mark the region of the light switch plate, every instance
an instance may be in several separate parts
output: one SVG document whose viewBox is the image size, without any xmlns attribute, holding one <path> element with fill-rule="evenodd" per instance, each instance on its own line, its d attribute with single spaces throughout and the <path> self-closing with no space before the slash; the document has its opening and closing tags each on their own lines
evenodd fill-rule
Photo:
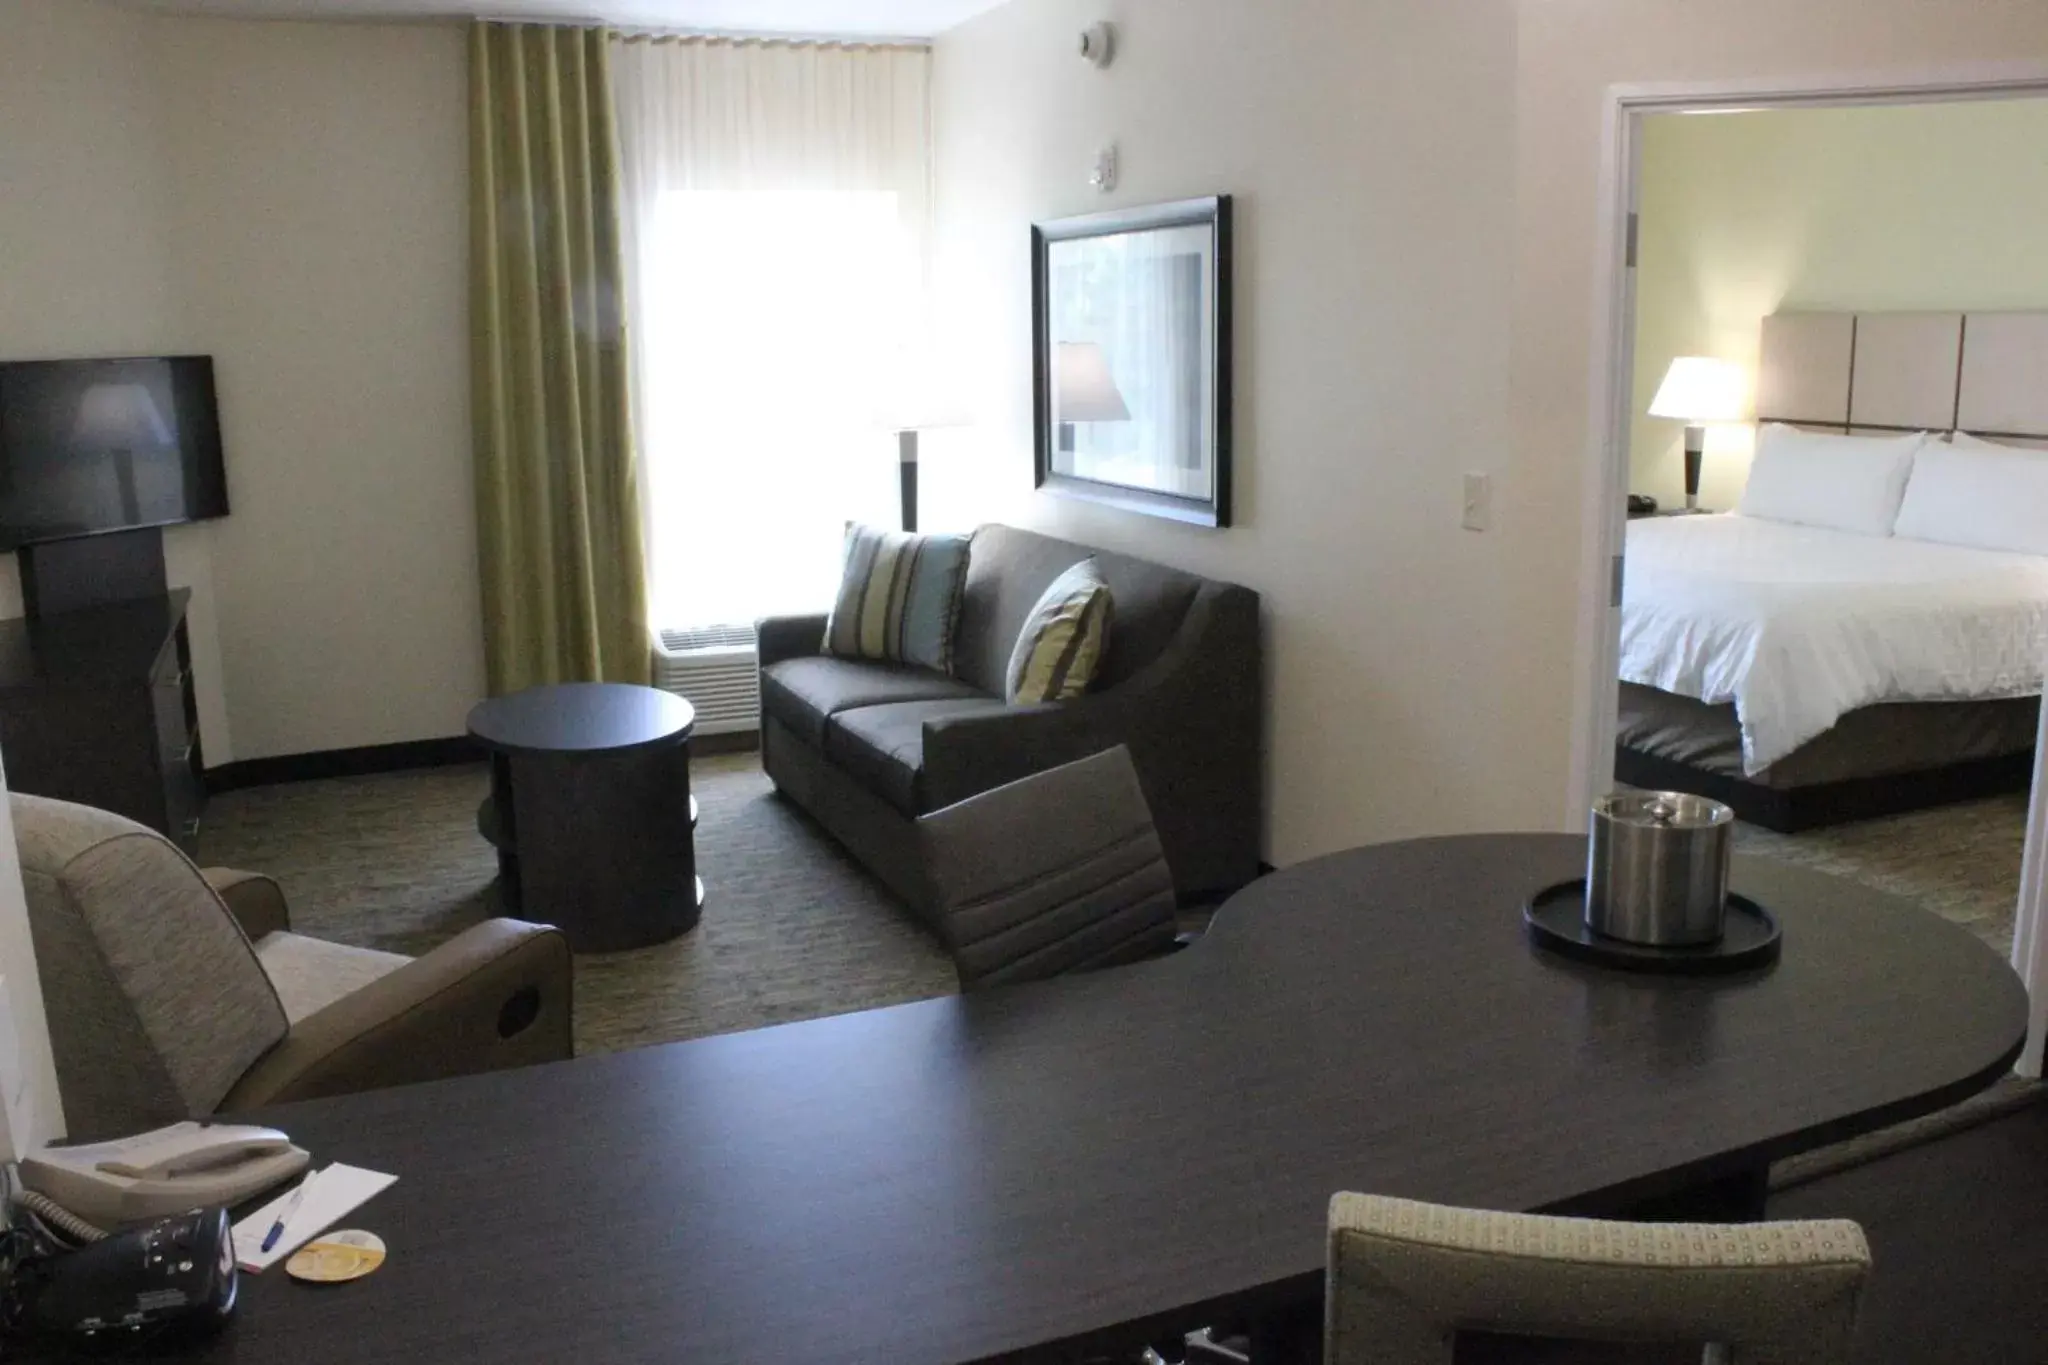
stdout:
<svg viewBox="0 0 2048 1365">
<path fill-rule="evenodd" d="M 1491 476 L 1482 472 L 1467 472 L 1463 478 L 1463 495 L 1461 524 L 1464 529 L 1483 532 L 1491 528 Z"/>
</svg>

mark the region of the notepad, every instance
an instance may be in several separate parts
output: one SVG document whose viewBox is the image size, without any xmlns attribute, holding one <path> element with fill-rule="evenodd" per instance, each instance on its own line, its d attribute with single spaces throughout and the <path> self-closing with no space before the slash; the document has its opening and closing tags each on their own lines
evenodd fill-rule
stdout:
<svg viewBox="0 0 2048 1365">
<path fill-rule="evenodd" d="M 237 1261 L 242 1269 L 256 1274 L 291 1255 L 298 1247 L 330 1227 L 396 1181 L 396 1176 L 337 1163 L 320 1170 L 318 1180 L 285 1226 L 283 1233 L 268 1251 L 260 1250 L 263 1240 L 296 1191 L 296 1185 L 234 1225 L 232 1232 Z"/>
</svg>

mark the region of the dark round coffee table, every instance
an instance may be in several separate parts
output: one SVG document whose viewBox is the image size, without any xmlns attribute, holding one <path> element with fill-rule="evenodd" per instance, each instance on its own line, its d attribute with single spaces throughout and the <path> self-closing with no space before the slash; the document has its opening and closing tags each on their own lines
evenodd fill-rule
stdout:
<svg viewBox="0 0 2048 1365">
<path fill-rule="evenodd" d="M 704 892 L 695 872 L 693 829 L 696 809 L 689 788 L 689 745 L 695 714 L 689 702 L 671 693 L 640 686 L 591 683 L 539 687 L 482 702 L 468 714 L 468 733 L 489 752 L 492 768 L 491 794 L 478 813 L 479 829 L 498 851 L 501 895 L 506 914 L 559 926 L 577 952 L 638 948 L 670 939 L 696 926 Z"/>
</svg>

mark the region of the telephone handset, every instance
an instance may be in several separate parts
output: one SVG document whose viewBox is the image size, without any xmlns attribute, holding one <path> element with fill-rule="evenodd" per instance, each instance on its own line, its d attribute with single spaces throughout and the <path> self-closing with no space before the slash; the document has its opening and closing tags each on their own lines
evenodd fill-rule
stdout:
<svg viewBox="0 0 2048 1365">
<path fill-rule="evenodd" d="M 187 1121 L 112 1142 L 40 1148 L 20 1161 L 21 1184 L 101 1229 L 203 1207 L 234 1205 L 301 1172 L 309 1163 L 309 1154 L 275 1129 L 243 1125 L 218 1125 Z"/>
</svg>

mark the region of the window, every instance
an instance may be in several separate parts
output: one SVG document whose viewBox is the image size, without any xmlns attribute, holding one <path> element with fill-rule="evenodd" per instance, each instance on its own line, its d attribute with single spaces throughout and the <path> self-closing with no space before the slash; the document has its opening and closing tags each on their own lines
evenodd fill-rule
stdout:
<svg viewBox="0 0 2048 1365">
<path fill-rule="evenodd" d="M 852 519 L 893 526 L 899 513 L 895 434 L 886 421 L 902 360 L 922 316 L 929 195 L 926 50 L 788 43 L 742 44 L 705 40 L 630 40 L 615 48 L 635 375 L 635 412 L 647 529 L 650 610 L 657 630 L 750 623 L 761 615 L 826 610 L 838 581 L 843 525 Z"/>
</svg>

